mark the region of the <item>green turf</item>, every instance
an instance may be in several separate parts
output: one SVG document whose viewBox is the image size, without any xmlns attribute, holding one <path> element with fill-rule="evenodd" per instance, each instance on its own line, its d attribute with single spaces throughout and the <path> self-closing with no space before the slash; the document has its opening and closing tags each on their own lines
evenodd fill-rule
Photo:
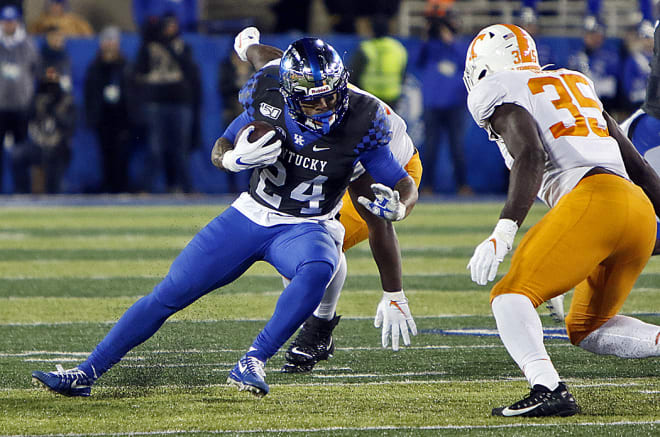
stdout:
<svg viewBox="0 0 660 437">
<path fill-rule="evenodd" d="M 660 381 L 657 376 L 658 359 L 630 360 L 592 355 L 560 339 L 546 341 L 548 352 L 584 410 L 580 415 L 563 419 L 531 420 L 492 418 L 489 409 L 518 400 L 528 388 L 497 336 L 448 335 L 443 332 L 474 328 L 495 330 L 488 303 L 488 289 L 470 282 L 465 266 L 475 245 L 488 235 L 498 216 L 501 205 L 493 203 L 418 204 L 414 214 L 397 226 L 404 259 L 404 283 L 420 332 L 411 346 L 394 353 L 380 347 L 380 332 L 371 322 L 381 292 L 376 269 L 365 243 L 348 252 L 349 275 L 338 311 L 344 316 L 335 333 L 337 350 L 332 360 L 320 363 L 311 375 L 293 375 L 278 373 L 284 360 L 281 352 L 268 362 L 266 371 L 271 393 L 261 401 L 224 384 L 226 376 L 270 315 L 283 285 L 272 268 L 260 262 L 236 282 L 209 295 L 174 316 L 154 337 L 139 346 L 98 382 L 90 399 L 65 399 L 30 387 L 30 370 L 52 369 L 57 362 L 70 367 L 83 360 L 128 306 L 155 286 L 179 251 L 206 222 L 223 210 L 226 206 L 5 208 L 0 221 L 0 435 L 94 434 L 210 436 L 220 432 L 291 436 L 425 436 L 448 435 L 527 436 L 660 435 Z M 651 323 L 660 323 L 660 261 L 652 259 L 622 310 Z M 541 217 L 545 209 L 537 205 L 529 216 L 528 227 Z M 540 307 L 544 327 L 559 328 Z"/>
</svg>

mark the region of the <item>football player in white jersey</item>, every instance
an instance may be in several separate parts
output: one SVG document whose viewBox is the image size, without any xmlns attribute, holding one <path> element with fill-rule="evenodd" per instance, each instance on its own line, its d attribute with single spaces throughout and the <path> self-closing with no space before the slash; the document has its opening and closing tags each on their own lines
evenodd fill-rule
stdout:
<svg viewBox="0 0 660 437">
<path fill-rule="evenodd" d="M 621 123 L 620 127 L 623 132 L 631 141 L 639 152 L 656 172 L 660 175 L 660 32 L 658 32 L 658 23 L 656 22 L 654 37 L 654 54 L 650 63 L 651 71 L 648 79 L 644 105 Z M 563 295 L 552 299 L 546 303 L 555 321 L 564 321 Z M 653 255 L 660 255 L 660 221 L 657 225 L 656 243 Z"/>
<path fill-rule="evenodd" d="M 373 180 L 358 162 L 348 191 L 342 199 L 343 205 L 339 213 L 340 221 L 345 229 L 343 252 L 368 238 L 374 258 L 379 268 L 384 294 L 376 310 L 375 327 L 381 327 L 381 345 L 386 348 L 391 337 L 392 350 L 398 350 L 400 336 L 406 346 L 410 344 L 410 334 L 417 335 L 416 326 L 402 288 L 401 260 L 394 228 L 389 222 L 366 212 L 359 204 L 358 198 L 371 192 Z M 346 260 L 342 252 L 337 274 L 328 286 L 321 302 L 315 312 L 303 325 L 297 336 L 287 349 L 285 356 L 287 361 L 282 370 L 288 373 L 310 372 L 318 361 L 330 358 L 335 348 L 332 333 L 340 318 L 335 312 L 340 294 L 347 275 Z M 408 135 L 405 121 L 387 105 L 381 101 L 391 125 L 392 137 L 389 146 L 395 158 L 413 179 L 418 188 L 421 180 L 422 167 L 418 152 Z M 234 49 L 242 60 L 249 62 L 257 71 L 271 64 L 279 64 L 282 53 L 280 49 L 260 43 L 259 29 L 248 27 L 235 36 Z M 349 83 L 349 89 L 359 93 L 370 94 Z"/>
<path fill-rule="evenodd" d="M 500 336 L 508 352 L 523 372 L 531 387 L 530 394 L 517 403 L 492 409 L 492 415 L 533 417 L 574 415 L 581 410 L 560 378 L 544 347 L 541 321 L 534 307 L 575 287 L 572 303 L 566 318 L 566 326 L 571 343 L 591 352 L 629 358 L 660 356 L 660 327 L 617 314 L 654 249 L 656 233 L 655 216 L 660 209 L 660 179 L 602 107 L 590 79 L 578 72 L 562 69 L 554 71 L 543 70 L 539 64 L 535 44 L 531 36 L 521 28 L 511 25 L 491 25 L 479 32 L 468 48 L 464 78 L 468 92 L 468 107 L 474 119 L 498 145 L 510 172 L 510 184 L 507 199 L 493 233 L 477 246 L 468 266 L 473 281 L 483 286 L 495 279 L 499 264 L 512 249 L 515 235 L 537 196 L 550 207 L 548 213 L 526 233 L 514 253 L 509 271 L 491 290 L 491 305 Z"/>
</svg>

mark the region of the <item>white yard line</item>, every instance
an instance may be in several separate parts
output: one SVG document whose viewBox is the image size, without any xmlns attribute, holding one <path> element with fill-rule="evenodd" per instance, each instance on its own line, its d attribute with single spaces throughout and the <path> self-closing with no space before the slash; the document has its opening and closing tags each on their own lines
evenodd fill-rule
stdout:
<svg viewBox="0 0 660 437">
<path fill-rule="evenodd" d="M 402 426 L 340 427 L 317 428 L 307 429 L 295 428 L 240 430 L 169 430 L 142 432 L 138 431 L 119 433 L 87 433 L 45 434 L 39 436 L 58 437 L 74 437 L 91 436 L 95 437 L 116 436 L 140 436 L 202 434 L 257 434 L 299 433 L 303 434 L 318 433 L 332 431 L 380 431 L 445 430 L 513 429 L 538 428 L 565 428 L 574 426 L 579 427 L 598 427 L 621 426 L 650 425 L 660 424 L 660 420 L 654 421 L 630 421 L 608 422 L 585 422 L 568 424 L 564 423 L 518 423 L 498 425 L 447 425 L 414 427 Z M 34 437 L 31 435 L 7 435 L 2 437 Z"/>
</svg>

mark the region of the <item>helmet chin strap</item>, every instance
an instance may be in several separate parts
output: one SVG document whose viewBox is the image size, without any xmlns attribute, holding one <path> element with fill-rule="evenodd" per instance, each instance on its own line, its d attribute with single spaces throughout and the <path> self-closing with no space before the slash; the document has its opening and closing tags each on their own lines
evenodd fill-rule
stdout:
<svg viewBox="0 0 660 437">
<path fill-rule="evenodd" d="M 322 133 L 325 135 L 329 133 L 330 129 L 336 120 L 336 115 L 334 111 L 330 110 L 313 116 L 306 116 L 305 125 L 314 131 L 318 131 L 320 126 L 322 129 Z"/>
</svg>

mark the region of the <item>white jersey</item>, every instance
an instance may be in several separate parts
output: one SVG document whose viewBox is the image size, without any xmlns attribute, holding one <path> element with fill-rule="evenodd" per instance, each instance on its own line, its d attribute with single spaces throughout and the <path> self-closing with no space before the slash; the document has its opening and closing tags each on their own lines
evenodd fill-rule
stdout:
<svg viewBox="0 0 660 437">
<path fill-rule="evenodd" d="M 570 70 L 561 69 L 550 71 L 519 70 L 499 72 L 480 80 L 468 95 L 468 107 L 476 123 L 488 132 L 490 139 L 496 141 L 508 168 L 512 167 L 514 160 L 503 141 L 491 128 L 489 121 L 497 106 L 507 103 L 513 103 L 526 109 L 535 120 L 546 155 L 544 172 L 538 197 L 551 207 L 555 205 L 563 195 L 571 191 L 588 171 L 595 167 L 601 167 L 629 179 L 616 140 L 608 134 L 606 122 L 602 114 L 603 108 L 595 92 L 593 82 L 581 73 Z"/>
<path fill-rule="evenodd" d="M 415 153 L 415 147 L 407 132 L 407 126 L 403 118 L 397 114 L 386 104 L 381 100 L 369 93 L 359 88 L 352 84 L 348 85 L 353 91 L 367 94 L 377 99 L 385 109 L 389 120 L 391 124 L 392 136 L 389 147 L 393 155 L 402 167 L 405 167 Z M 355 167 L 352 180 L 355 180 L 366 171 L 360 162 L 358 162 Z"/>
</svg>

